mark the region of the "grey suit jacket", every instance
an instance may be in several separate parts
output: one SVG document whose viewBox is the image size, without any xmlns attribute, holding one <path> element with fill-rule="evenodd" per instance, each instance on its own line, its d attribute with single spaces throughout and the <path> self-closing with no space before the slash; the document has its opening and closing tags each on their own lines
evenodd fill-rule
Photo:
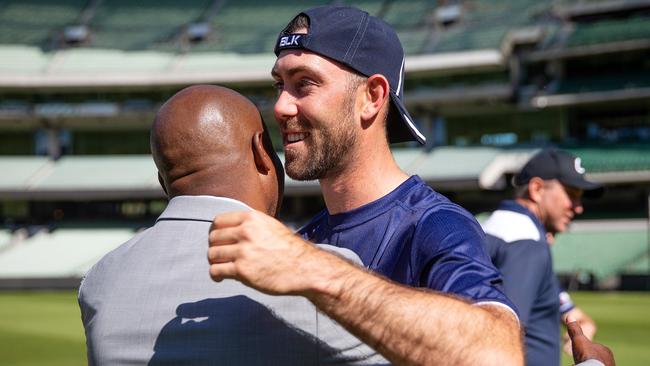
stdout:
<svg viewBox="0 0 650 366">
<path fill-rule="evenodd" d="M 245 204 L 231 199 L 203 196 L 182 196 L 173 198 L 154 226 L 144 231 L 105 256 L 88 272 L 79 289 L 79 303 L 86 335 L 88 362 L 92 365 L 271 365 L 389 364 L 385 359 L 317 310 L 311 303 L 302 297 L 266 295 L 231 279 L 216 283 L 209 278 L 207 256 L 209 225 L 216 214 L 232 211 L 251 210 Z M 340 254 L 352 259 L 355 254 L 348 251 Z"/>
</svg>

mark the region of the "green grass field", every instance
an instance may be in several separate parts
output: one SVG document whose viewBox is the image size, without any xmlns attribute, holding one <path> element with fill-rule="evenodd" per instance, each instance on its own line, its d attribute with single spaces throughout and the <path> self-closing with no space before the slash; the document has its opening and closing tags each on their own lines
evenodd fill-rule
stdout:
<svg viewBox="0 0 650 366">
<path fill-rule="evenodd" d="M 3 366 L 46 365 L 72 366 L 85 364 L 85 348 L 83 331 L 76 299 L 76 291 L 60 292 L 0 292 L 0 362 Z M 641 365 L 645 366 L 650 365 L 650 294 L 626 293 L 574 293 L 574 300 L 597 321 L 599 329 L 596 341 L 607 344 L 614 352 L 618 365 L 628 366 Z M 565 355 L 562 365 L 573 364 Z"/>
</svg>

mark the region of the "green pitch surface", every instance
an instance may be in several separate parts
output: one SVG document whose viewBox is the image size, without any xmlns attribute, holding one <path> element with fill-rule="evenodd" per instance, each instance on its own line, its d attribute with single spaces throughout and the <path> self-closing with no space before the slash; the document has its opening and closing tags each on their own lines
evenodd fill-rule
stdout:
<svg viewBox="0 0 650 366">
<path fill-rule="evenodd" d="M 0 292 L 0 364 L 10 366 L 42 365 L 63 366 L 86 365 L 85 350 L 85 340 L 75 291 L 64 292 Z"/>
<path fill-rule="evenodd" d="M 73 366 L 86 364 L 84 338 L 75 291 L 65 292 L 0 292 L 0 364 L 10 366 L 39 365 L 58 365 Z M 574 293 L 573 297 L 576 303 L 590 314 L 598 323 L 597 341 L 607 344 L 614 352 L 618 364 L 628 366 L 641 365 L 646 366 L 650 364 L 650 294 L 616 293 Z M 562 365 L 572 365 L 569 357 L 564 357 Z"/>
<path fill-rule="evenodd" d="M 572 293 L 572 297 L 575 303 L 584 310 L 596 321 L 598 329 L 595 340 L 608 346 L 614 353 L 617 364 L 626 366 L 639 365 L 650 365 L 650 293 L 586 293 Z M 568 365 L 573 364 L 568 356 L 564 355 L 562 365 Z"/>
</svg>

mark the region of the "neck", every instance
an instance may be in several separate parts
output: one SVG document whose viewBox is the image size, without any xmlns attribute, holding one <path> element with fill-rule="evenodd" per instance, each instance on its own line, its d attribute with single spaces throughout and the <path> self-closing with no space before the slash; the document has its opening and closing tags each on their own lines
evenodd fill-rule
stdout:
<svg viewBox="0 0 650 366">
<path fill-rule="evenodd" d="M 215 178 L 209 181 L 194 179 L 185 181 L 176 181 L 171 185 L 168 193 L 170 199 L 176 196 L 187 195 L 192 196 L 203 195 L 228 198 L 236 200 L 241 202 L 256 210 L 264 212 L 270 215 L 276 214 L 268 205 L 268 200 L 260 193 L 261 191 L 257 186 L 225 181 L 221 185 L 215 183 Z M 244 179 L 240 180 L 251 182 L 251 179 Z"/>
<path fill-rule="evenodd" d="M 530 211 L 538 220 L 542 221 L 541 213 L 538 206 L 532 201 L 528 199 L 524 198 L 515 198 L 516 202 L 520 204 Z"/>
<path fill-rule="evenodd" d="M 325 203 L 330 214 L 336 214 L 349 211 L 376 200 L 388 194 L 408 179 L 408 175 L 402 171 L 396 163 L 387 144 L 376 144 L 373 149 L 356 155 L 352 162 L 345 167 L 345 169 L 329 177 L 320 179 L 321 186 Z"/>
</svg>

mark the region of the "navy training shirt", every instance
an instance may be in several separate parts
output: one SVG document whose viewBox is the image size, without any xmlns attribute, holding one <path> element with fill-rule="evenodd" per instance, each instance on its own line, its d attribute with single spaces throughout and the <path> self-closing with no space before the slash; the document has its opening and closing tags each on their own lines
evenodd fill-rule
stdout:
<svg viewBox="0 0 650 366">
<path fill-rule="evenodd" d="M 498 208 L 482 226 L 487 234 L 486 246 L 493 262 L 502 273 L 505 292 L 515 305 L 518 311 L 520 320 L 525 330 L 526 356 L 526 365 L 533 366 L 560 365 L 560 303 L 561 293 L 556 276 L 554 275 L 551 252 L 545 236 L 546 232 L 538 219 L 527 209 L 515 201 L 509 200 L 502 202 Z M 569 311 L 574 305 L 565 303 L 563 311 Z"/>
<path fill-rule="evenodd" d="M 329 244 L 352 250 L 358 255 L 366 267 L 404 285 L 429 288 L 433 290 L 456 294 L 474 302 L 496 302 L 515 309 L 501 289 L 502 278 L 485 252 L 483 231 L 472 215 L 429 187 L 418 176 L 412 176 L 386 196 L 348 212 L 331 215 L 324 209 L 299 231 L 304 238 L 313 242 Z"/>
</svg>

